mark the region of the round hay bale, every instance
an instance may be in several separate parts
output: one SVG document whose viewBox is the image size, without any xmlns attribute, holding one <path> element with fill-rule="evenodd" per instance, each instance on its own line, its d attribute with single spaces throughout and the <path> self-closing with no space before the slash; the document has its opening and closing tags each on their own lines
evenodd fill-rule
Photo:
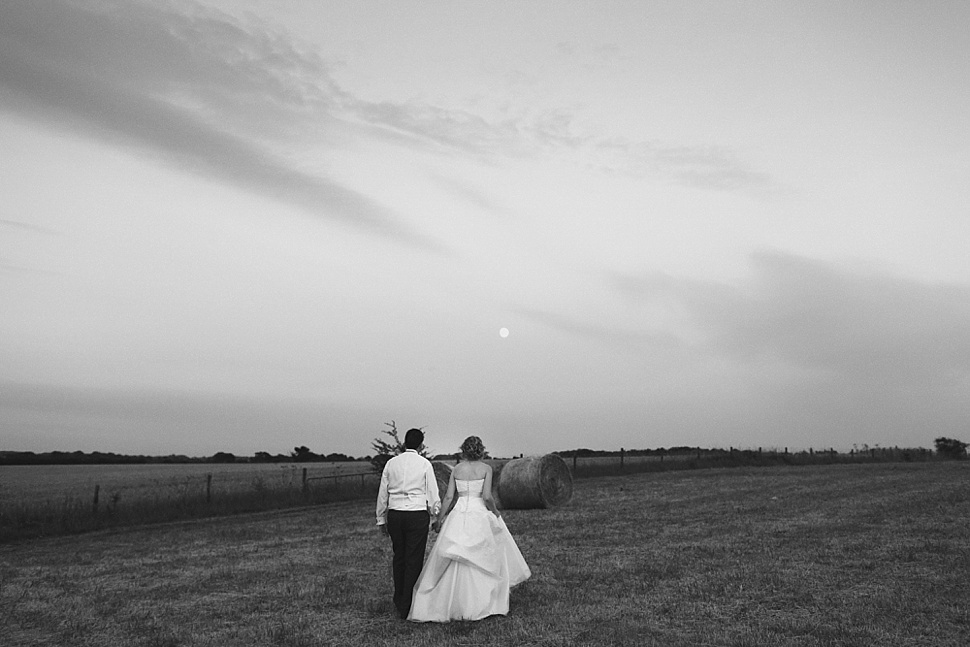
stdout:
<svg viewBox="0 0 970 647">
<path fill-rule="evenodd" d="M 566 504 L 572 497 L 572 477 L 568 467 L 561 457 L 552 453 L 538 457 L 528 457 L 510 460 L 502 467 L 498 484 L 498 491 L 502 506 L 511 509 L 525 509 L 546 508 Z"/>
<path fill-rule="evenodd" d="M 452 467 L 446 463 L 439 461 L 431 461 L 438 487 L 439 493 L 439 498 L 443 499 L 447 490 L 450 477 L 452 471 Z"/>
</svg>

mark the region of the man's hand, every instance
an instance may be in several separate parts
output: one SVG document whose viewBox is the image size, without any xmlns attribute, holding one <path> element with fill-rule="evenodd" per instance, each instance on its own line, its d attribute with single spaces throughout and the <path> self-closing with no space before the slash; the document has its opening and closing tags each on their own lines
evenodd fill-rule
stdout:
<svg viewBox="0 0 970 647">
<path fill-rule="evenodd" d="M 381 533 L 385 536 L 389 536 L 389 533 L 386 524 L 380 524 L 379 526 Z"/>
<path fill-rule="evenodd" d="M 435 519 L 432 523 L 432 530 L 436 533 L 440 532 L 441 525 L 441 521 L 437 519 Z"/>
</svg>

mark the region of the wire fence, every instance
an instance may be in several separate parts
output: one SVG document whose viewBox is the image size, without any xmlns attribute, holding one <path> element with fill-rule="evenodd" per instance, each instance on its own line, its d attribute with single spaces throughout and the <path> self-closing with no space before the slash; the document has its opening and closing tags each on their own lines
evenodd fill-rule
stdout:
<svg viewBox="0 0 970 647">
<path fill-rule="evenodd" d="M 12 483 L 17 474 L 7 471 L 0 485 L 0 541 L 37 536 L 67 534 L 103 528 L 216 516 L 322 504 L 376 495 L 380 474 L 369 469 L 369 465 L 357 463 L 357 471 L 342 471 L 326 466 L 271 471 L 267 469 L 212 471 L 203 473 L 177 474 L 179 466 L 172 466 L 173 473 L 170 477 L 139 480 L 139 470 L 130 470 L 123 476 L 113 473 L 87 475 L 88 482 L 59 487 L 54 483 L 35 482 L 33 488 Z M 28 471 L 43 472 L 44 466 L 29 466 Z"/>
<path fill-rule="evenodd" d="M 846 463 L 930 461 L 941 458 L 930 449 L 889 447 L 853 449 L 847 452 L 840 452 L 832 448 L 824 449 L 809 448 L 796 450 L 771 448 L 739 449 L 731 447 L 727 449 L 706 449 L 696 448 L 673 450 L 629 450 L 621 449 L 617 452 L 564 452 L 559 454 L 569 466 L 574 477 L 579 478 L 610 474 L 723 467 L 788 465 L 814 465 Z"/>
<path fill-rule="evenodd" d="M 364 462 L 345 465 L 282 466 L 275 470 L 237 465 L 234 470 L 201 472 L 179 474 L 177 468 L 170 477 L 139 481 L 139 470 L 130 470 L 126 476 L 91 481 L 60 494 L 37 495 L 41 481 L 11 497 L 9 479 L 0 480 L 0 542 L 27 537 L 73 533 L 104 528 L 315 505 L 376 496 L 381 475 Z M 643 472 L 724 467 L 883 462 L 937 461 L 942 457 L 927 448 L 857 448 L 844 453 L 831 449 L 736 449 L 624 450 L 613 452 L 590 452 L 586 450 L 559 453 L 575 478 L 582 478 Z M 497 459 L 489 462 L 497 466 L 508 459 Z"/>
</svg>

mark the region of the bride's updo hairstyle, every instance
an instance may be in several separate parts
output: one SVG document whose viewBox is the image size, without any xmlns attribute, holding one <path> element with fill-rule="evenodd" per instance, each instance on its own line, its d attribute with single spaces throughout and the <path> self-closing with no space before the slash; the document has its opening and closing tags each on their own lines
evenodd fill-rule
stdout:
<svg viewBox="0 0 970 647">
<path fill-rule="evenodd" d="M 460 447 L 460 450 L 466 459 L 476 461 L 482 459 L 485 453 L 485 448 L 481 439 L 476 436 L 470 436 L 464 440 L 464 441 Z"/>
</svg>

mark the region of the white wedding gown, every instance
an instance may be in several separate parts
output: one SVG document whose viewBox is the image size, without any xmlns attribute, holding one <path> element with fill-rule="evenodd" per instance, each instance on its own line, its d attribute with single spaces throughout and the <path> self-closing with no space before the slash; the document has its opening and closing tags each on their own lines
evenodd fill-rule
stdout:
<svg viewBox="0 0 970 647">
<path fill-rule="evenodd" d="M 487 509 L 482 498 L 484 479 L 468 481 L 455 480 L 457 503 L 446 518 L 415 586 L 409 620 L 421 622 L 447 622 L 451 620 L 477 620 L 493 615 L 505 615 L 509 612 L 509 588 L 528 579 L 532 574 L 504 522 Z"/>
</svg>

